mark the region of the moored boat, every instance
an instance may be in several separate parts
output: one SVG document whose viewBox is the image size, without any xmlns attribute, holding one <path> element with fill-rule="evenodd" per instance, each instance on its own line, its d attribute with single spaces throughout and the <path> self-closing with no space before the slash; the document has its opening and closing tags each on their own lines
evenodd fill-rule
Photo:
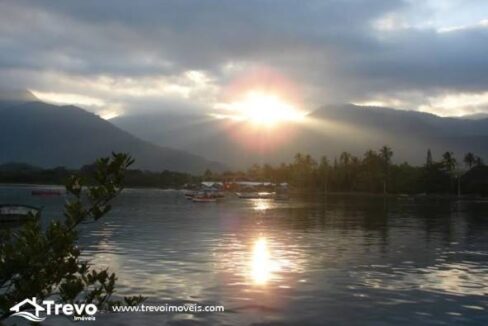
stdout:
<svg viewBox="0 0 488 326">
<path fill-rule="evenodd" d="M 274 197 L 275 195 L 274 193 L 270 192 L 238 192 L 235 194 L 239 197 L 237 198 L 246 199 L 269 199 Z"/>
<path fill-rule="evenodd" d="M 195 192 L 193 191 L 189 191 L 184 193 L 185 198 L 189 199 L 190 200 L 195 196 Z"/>
<path fill-rule="evenodd" d="M 192 198 L 192 201 L 195 202 L 200 202 L 204 203 L 209 202 L 215 202 L 217 201 L 217 197 L 215 197 L 212 193 L 206 192 L 198 192 L 200 193 L 196 193 Z"/>
<path fill-rule="evenodd" d="M 36 196 L 59 196 L 63 193 L 60 192 L 62 191 L 56 190 L 44 189 L 46 190 L 33 190 L 31 191 L 31 195 Z"/>
<path fill-rule="evenodd" d="M 0 222 L 15 222 L 26 221 L 38 217 L 40 213 L 41 209 L 37 207 L 27 205 L 11 204 L 0 205 Z"/>
<path fill-rule="evenodd" d="M 196 196 L 192 198 L 192 201 L 195 202 L 200 202 L 204 203 L 211 202 L 216 202 L 217 200 L 216 198 L 206 197 L 200 197 Z"/>
<path fill-rule="evenodd" d="M 258 194 L 260 199 L 270 199 L 274 198 L 275 194 L 274 192 L 259 192 Z"/>
<path fill-rule="evenodd" d="M 238 198 L 245 199 L 254 199 L 259 198 L 259 196 L 257 192 L 237 192 L 236 194 Z"/>
</svg>

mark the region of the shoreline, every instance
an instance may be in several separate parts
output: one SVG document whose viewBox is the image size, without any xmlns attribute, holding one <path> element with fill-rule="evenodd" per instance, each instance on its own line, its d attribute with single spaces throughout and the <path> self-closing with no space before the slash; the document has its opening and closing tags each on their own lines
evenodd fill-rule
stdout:
<svg viewBox="0 0 488 326">
<path fill-rule="evenodd" d="M 417 199 L 454 199 L 473 200 L 488 199 L 488 197 L 484 197 L 479 195 L 467 194 L 459 196 L 456 194 L 431 194 L 421 193 L 413 194 L 379 193 L 357 192 L 330 192 L 316 191 L 300 190 L 294 189 L 296 190 L 290 190 L 289 194 L 293 196 L 346 196 L 355 197 L 394 198 Z M 59 184 L 46 184 L 24 183 L 0 183 L 0 187 L 48 187 L 65 188 L 65 185 Z M 135 186 L 128 186 L 123 189 L 129 189 L 139 190 L 143 189 L 152 190 L 157 190 L 176 191 L 183 190 L 183 188 L 171 188 Z"/>
<path fill-rule="evenodd" d="M 25 183 L 1 183 L 0 181 L 0 187 L 37 187 L 53 187 L 65 189 L 65 185 L 63 184 L 47 184 Z M 181 189 L 174 188 L 170 188 L 150 187 L 142 187 L 132 186 L 128 186 L 123 188 L 126 189 L 137 189 L 168 190 L 174 190 L 176 191 Z M 91 185 L 86 185 L 89 186 Z"/>
</svg>

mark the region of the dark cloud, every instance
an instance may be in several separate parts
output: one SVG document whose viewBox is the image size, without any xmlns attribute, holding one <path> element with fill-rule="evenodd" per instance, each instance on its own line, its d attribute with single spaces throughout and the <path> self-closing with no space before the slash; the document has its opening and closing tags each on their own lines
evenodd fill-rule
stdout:
<svg viewBox="0 0 488 326">
<path fill-rule="evenodd" d="M 171 1 L 95 0 L 73 1 L 33 0 L 0 1 L 0 72 L 4 77 L 1 83 L 19 83 L 21 87 L 36 87 L 55 92 L 68 87 L 61 82 L 47 85 L 46 73 L 79 78 L 97 78 L 101 76 L 136 79 L 157 76 L 172 78 L 187 70 L 204 70 L 218 87 L 229 79 L 221 67 L 230 62 L 271 66 L 289 76 L 305 89 L 309 100 L 316 105 L 329 101 L 350 101 L 379 94 L 386 96 L 406 91 L 419 92 L 429 96 L 444 92 L 488 92 L 488 79 L 484 73 L 488 68 L 488 28 L 477 24 L 442 33 L 433 26 L 400 25 L 382 29 L 375 28 L 375 22 L 394 13 L 396 19 L 406 12 L 413 13 L 419 4 L 414 1 L 388 0 L 368 0 L 302 1 L 298 0 L 266 1 L 177 0 Z M 426 17 L 426 9 L 418 7 L 418 11 Z"/>
<path fill-rule="evenodd" d="M 381 49 L 377 51 L 375 56 L 368 56 L 359 61 L 356 66 L 358 75 L 385 83 L 399 89 L 421 89 L 425 87 L 442 88 L 466 91 L 488 91 L 488 78 L 484 71 L 488 66 L 488 28 L 482 27 L 476 27 L 462 30 L 443 33 L 437 33 L 433 31 L 411 30 L 400 33 L 388 40 L 384 41 Z"/>
</svg>

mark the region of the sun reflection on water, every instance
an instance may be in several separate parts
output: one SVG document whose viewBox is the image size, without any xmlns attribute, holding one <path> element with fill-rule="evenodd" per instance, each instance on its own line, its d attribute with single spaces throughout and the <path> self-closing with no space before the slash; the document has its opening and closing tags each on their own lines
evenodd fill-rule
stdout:
<svg viewBox="0 0 488 326">
<path fill-rule="evenodd" d="M 251 273 L 253 281 L 257 284 L 262 285 L 267 283 L 270 277 L 271 272 L 270 267 L 270 256 L 269 251 L 267 246 L 267 242 L 265 238 L 259 238 L 254 244 L 252 252 Z"/>
<path fill-rule="evenodd" d="M 250 263 L 251 276 L 253 283 L 257 285 L 265 285 L 272 279 L 277 275 L 274 274 L 281 270 L 282 264 L 278 260 L 274 259 L 270 250 L 267 239 L 264 237 L 259 237 L 254 243 L 251 255 L 251 265 Z"/>
<path fill-rule="evenodd" d="M 254 207 L 253 207 L 255 211 L 265 212 L 267 210 L 272 207 L 271 206 L 269 200 L 263 199 L 256 199 L 254 203 Z"/>
</svg>

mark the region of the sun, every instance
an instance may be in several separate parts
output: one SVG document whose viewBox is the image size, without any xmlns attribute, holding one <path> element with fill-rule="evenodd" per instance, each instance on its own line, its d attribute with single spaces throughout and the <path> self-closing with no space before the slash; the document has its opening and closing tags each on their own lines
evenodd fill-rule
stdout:
<svg viewBox="0 0 488 326">
<path fill-rule="evenodd" d="M 236 120 L 246 121 L 255 125 L 261 126 L 272 127 L 284 122 L 298 122 L 304 119 L 306 113 L 299 110 L 292 104 L 281 98 L 278 95 L 259 91 L 249 91 L 237 101 L 220 105 L 220 108 L 226 109 L 228 113 L 222 116 Z"/>
</svg>

